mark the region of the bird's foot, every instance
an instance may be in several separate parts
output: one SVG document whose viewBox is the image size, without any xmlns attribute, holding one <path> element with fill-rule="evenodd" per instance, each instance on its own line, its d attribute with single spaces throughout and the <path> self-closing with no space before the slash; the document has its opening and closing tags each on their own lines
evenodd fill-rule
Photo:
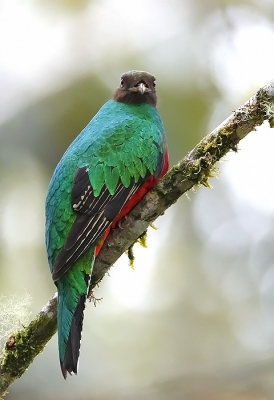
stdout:
<svg viewBox="0 0 274 400">
<path fill-rule="evenodd" d="M 93 291 L 91 291 L 88 296 L 88 299 L 91 303 L 92 301 L 94 305 L 96 308 L 97 303 L 101 301 L 102 300 L 104 299 L 102 298 L 96 298 L 93 293 Z"/>
</svg>

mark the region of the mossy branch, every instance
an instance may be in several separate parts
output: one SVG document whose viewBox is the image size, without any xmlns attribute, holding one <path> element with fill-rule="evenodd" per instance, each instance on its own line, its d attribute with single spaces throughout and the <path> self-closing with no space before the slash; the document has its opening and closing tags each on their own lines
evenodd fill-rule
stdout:
<svg viewBox="0 0 274 400">
<path fill-rule="evenodd" d="M 163 214 L 165 210 L 178 200 L 178 198 L 194 186 L 200 185 L 209 186 L 208 180 L 214 173 L 216 162 L 220 160 L 230 150 L 237 151 L 237 143 L 267 119 L 273 128 L 274 119 L 274 81 L 272 81 L 262 88 L 243 105 L 239 108 L 219 126 L 201 140 L 177 165 L 173 166 L 163 178 L 138 204 L 121 222 L 117 228 L 111 232 L 100 253 L 100 257 L 96 260 L 92 277 L 92 282 L 91 289 L 102 279 L 104 275 L 118 258 L 126 251 L 157 217 Z"/>
<path fill-rule="evenodd" d="M 202 139 L 198 145 L 192 150 L 176 165 L 172 167 L 164 177 L 120 223 L 109 235 L 95 263 L 91 284 L 91 291 L 102 279 L 111 266 L 143 233 L 151 223 L 187 191 L 196 185 L 203 185 L 208 186 L 208 180 L 214 173 L 215 164 L 230 150 L 236 151 L 239 141 L 265 121 L 269 121 L 271 128 L 274 124 L 274 80 L 261 89 L 211 133 Z M 11 383 L 16 379 L 20 377 L 37 355 L 41 352 L 48 341 L 56 331 L 56 298 L 54 296 L 28 326 L 15 333 L 8 339 L 0 360 L 0 396 L 4 394 Z"/>
</svg>

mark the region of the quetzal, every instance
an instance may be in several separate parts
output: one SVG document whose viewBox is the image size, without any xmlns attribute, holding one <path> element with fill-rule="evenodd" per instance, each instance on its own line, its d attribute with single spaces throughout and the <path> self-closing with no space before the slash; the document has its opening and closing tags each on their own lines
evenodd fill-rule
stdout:
<svg viewBox="0 0 274 400">
<path fill-rule="evenodd" d="M 151 74 L 141 71 L 131 71 L 122 75 L 121 82 L 112 99 L 106 102 L 99 111 L 68 148 L 56 168 L 50 182 L 46 202 L 46 242 L 48 259 L 53 278 L 58 290 L 57 318 L 59 354 L 61 367 L 64 378 L 67 376 L 67 372 L 76 374 L 79 355 L 83 316 L 94 261 L 111 227 L 135 205 L 143 196 L 168 170 L 168 154 L 164 127 L 156 106 L 155 78 Z"/>
</svg>

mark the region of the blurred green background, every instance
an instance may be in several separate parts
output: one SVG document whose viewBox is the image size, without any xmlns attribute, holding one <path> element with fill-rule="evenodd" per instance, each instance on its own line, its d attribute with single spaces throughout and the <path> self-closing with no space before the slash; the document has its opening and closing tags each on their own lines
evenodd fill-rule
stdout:
<svg viewBox="0 0 274 400">
<path fill-rule="evenodd" d="M 1 0 L 0 5 L 0 188 L 0 337 L 3 343 L 7 334 L 37 313 L 55 291 L 48 268 L 44 244 L 44 204 L 48 182 L 57 163 L 67 146 L 111 95 L 118 84 L 121 73 L 131 69 L 148 70 L 156 76 L 160 111 L 167 130 L 171 165 L 184 156 L 203 136 L 220 123 L 259 88 L 274 77 L 274 0 L 249 1 L 245 0 L 141 0 L 134 2 L 127 0 Z M 90 303 L 86 311 L 78 376 L 62 380 L 55 336 L 25 374 L 10 389 L 7 399 L 18 400 L 28 399 L 161 400 L 219 400 L 274 399 L 274 231 L 273 132 L 266 124 L 241 142 L 238 154 L 230 154 L 220 163 L 218 176 L 210 181 L 214 189 L 200 188 L 183 197 L 156 222 L 157 231 L 149 229 L 147 250 L 135 245 L 135 271 L 130 269 L 124 255 L 95 292 L 96 297 L 104 299 L 95 308 Z"/>
</svg>

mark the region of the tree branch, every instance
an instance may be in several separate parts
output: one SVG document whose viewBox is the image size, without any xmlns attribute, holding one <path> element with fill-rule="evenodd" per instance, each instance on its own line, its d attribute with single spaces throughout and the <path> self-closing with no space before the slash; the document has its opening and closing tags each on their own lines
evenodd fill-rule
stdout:
<svg viewBox="0 0 274 400">
<path fill-rule="evenodd" d="M 127 250 L 158 216 L 163 214 L 166 209 L 176 202 L 178 198 L 195 185 L 203 185 L 208 186 L 208 178 L 214 175 L 215 164 L 230 150 L 237 151 L 237 143 L 267 119 L 273 128 L 274 114 L 274 80 L 261 89 L 211 133 L 202 139 L 199 144 L 184 157 L 177 165 L 173 166 L 160 182 L 138 204 L 120 223 L 109 235 L 95 263 L 91 284 L 91 291 L 102 279 L 113 263 Z M 28 366 L 43 349 L 48 341 L 56 331 L 56 298 L 54 296 L 28 326 L 13 334 L 7 341 L 0 360 L 0 396 L 4 394 L 11 383 L 22 375 Z"/>
<path fill-rule="evenodd" d="M 95 264 L 92 276 L 92 282 L 91 289 L 100 281 L 111 266 L 136 240 L 148 227 L 156 218 L 164 213 L 166 209 L 178 200 L 178 198 L 195 185 L 201 185 L 210 186 L 207 182 L 210 177 L 214 176 L 214 170 L 216 162 L 220 160 L 229 150 L 237 151 L 237 143 L 267 119 L 272 127 L 274 115 L 274 81 L 272 81 L 262 88 L 243 105 L 239 108 L 219 126 L 209 134 L 202 139 L 177 165 L 173 166 L 163 178 L 136 206 L 121 222 L 118 227 L 111 232 L 106 241 Z"/>
</svg>

